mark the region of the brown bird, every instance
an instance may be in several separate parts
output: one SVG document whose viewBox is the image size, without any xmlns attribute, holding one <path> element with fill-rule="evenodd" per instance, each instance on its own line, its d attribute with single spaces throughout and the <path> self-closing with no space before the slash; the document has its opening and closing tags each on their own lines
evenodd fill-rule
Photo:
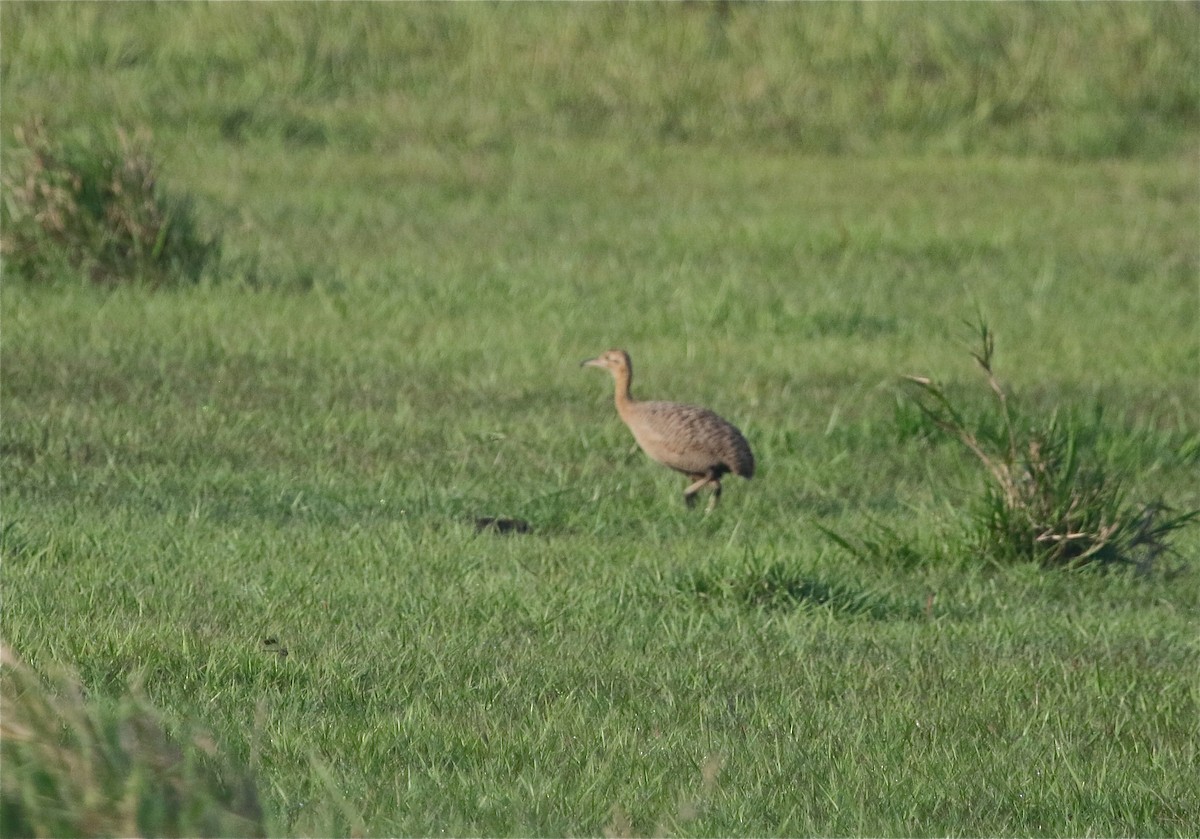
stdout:
<svg viewBox="0 0 1200 839">
<path fill-rule="evenodd" d="M 714 491 L 707 509 L 712 511 L 721 495 L 721 476 L 730 473 L 749 479 L 754 475 L 755 463 L 749 444 L 737 428 L 711 411 L 700 407 L 664 401 L 639 401 L 631 396 L 632 364 L 627 351 L 612 349 L 595 358 L 582 362 L 581 366 L 599 367 L 610 371 L 615 381 L 615 403 L 619 415 L 632 432 L 637 443 L 649 457 L 687 476 L 692 481 L 683 492 L 688 507 L 694 504 L 696 494 L 710 484 Z"/>
</svg>

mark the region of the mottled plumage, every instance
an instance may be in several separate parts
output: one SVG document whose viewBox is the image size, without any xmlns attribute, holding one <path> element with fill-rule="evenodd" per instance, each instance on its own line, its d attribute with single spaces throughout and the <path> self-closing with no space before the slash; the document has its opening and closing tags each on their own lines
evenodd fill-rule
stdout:
<svg viewBox="0 0 1200 839">
<path fill-rule="evenodd" d="M 582 365 L 609 369 L 615 380 L 615 401 L 618 414 L 630 429 L 642 450 L 653 459 L 688 476 L 692 482 L 683 493 L 689 507 L 698 492 L 706 486 L 714 487 L 709 509 L 714 507 L 721 494 L 721 476 L 731 473 L 749 479 L 754 475 L 755 463 L 748 443 L 737 428 L 708 409 L 674 402 L 636 400 L 631 396 L 632 364 L 627 352 L 613 349 Z"/>
</svg>

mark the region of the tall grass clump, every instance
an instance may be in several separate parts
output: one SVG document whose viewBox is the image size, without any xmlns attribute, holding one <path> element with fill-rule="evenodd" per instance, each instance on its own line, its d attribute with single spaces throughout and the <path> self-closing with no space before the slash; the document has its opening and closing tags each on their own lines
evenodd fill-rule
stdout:
<svg viewBox="0 0 1200 839">
<path fill-rule="evenodd" d="M 7 647 L 0 645 L 0 699 L 3 703 L 0 718 L 0 836 L 265 836 L 264 816 L 257 789 L 249 776 L 221 759 L 210 736 L 196 733 L 186 739 L 172 737 L 157 714 L 140 699 L 129 696 L 113 708 L 85 698 L 81 685 L 65 678 L 52 683 L 42 680 Z"/>
<path fill-rule="evenodd" d="M 978 324 L 979 349 L 971 353 L 987 381 L 995 412 L 977 423 L 969 420 L 942 388 L 927 376 L 905 376 L 919 388 L 916 403 L 922 415 L 939 430 L 962 444 L 975 458 L 986 474 L 985 492 L 975 514 L 984 539 L 985 552 L 999 560 L 1033 560 L 1045 566 L 1076 566 L 1088 563 L 1129 563 L 1148 571 L 1159 558 L 1170 551 L 1169 536 L 1200 516 L 1200 510 L 1176 513 L 1160 501 L 1137 503 L 1127 498 L 1128 474 L 1106 461 L 1084 441 L 1089 438 L 1077 424 L 1057 412 L 1042 420 L 1021 417 L 1013 407 L 993 367 L 994 335 L 983 321 Z"/>
<path fill-rule="evenodd" d="M 191 198 L 166 191 L 159 183 L 158 166 L 149 151 L 147 136 L 118 129 L 111 135 L 94 132 L 85 136 L 55 132 L 40 118 L 33 118 L 14 130 L 21 164 L 3 178 L 3 234 L 0 245 L 6 272 L 32 282 L 51 282 L 68 276 L 107 286 L 132 283 L 160 286 L 197 282 L 219 253 L 218 241 L 201 233 Z"/>
</svg>

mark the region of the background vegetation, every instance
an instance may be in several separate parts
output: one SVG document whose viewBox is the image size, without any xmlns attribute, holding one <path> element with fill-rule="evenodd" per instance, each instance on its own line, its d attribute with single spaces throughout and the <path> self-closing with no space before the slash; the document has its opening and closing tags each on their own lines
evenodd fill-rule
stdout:
<svg viewBox="0 0 1200 839">
<path fill-rule="evenodd" d="M 4 617 L 3 833 L 73 833 L 878 835 L 1193 835 L 1200 822 L 1197 529 L 1184 529 L 1149 573 L 995 562 L 975 517 L 987 487 L 976 462 L 919 411 L 901 375 L 931 376 L 975 429 L 997 420 L 968 352 L 977 312 L 996 334 L 995 368 L 1027 420 L 1069 429 L 1089 470 L 1118 478 L 1131 501 L 1200 507 L 1197 136 L 1200 83 L 1195 5 L 605 4 L 6 4 L 0 5 L 5 195 L 0 436 Z M 12 132 L 43 116 L 52 142 L 95 161 L 121 131 L 144 138 L 162 206 L 185 200 L 196 242 L 221 245 L 166 284 L 133 272 L 102 284 L 69 259 L 28 266 L 12 237 L 30 151 Z M 577 362 L 615 344 L 634 354 L 639 394 L 709 404 L 746 431 L 762 468 L 753 482 L 731 484 L 711 517 L 685 510 L 677 477 L 645 461 L 614 416 L 610 382 Z M 529 534 L 475 533 L 485 514 L 524 518 Z"/>
</svg>

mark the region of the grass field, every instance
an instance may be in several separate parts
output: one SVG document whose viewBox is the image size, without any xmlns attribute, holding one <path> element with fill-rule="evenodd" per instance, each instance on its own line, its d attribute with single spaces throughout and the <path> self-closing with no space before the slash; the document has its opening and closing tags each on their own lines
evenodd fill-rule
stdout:
<svg viewBox="0 0 1200 839">
<path fill-rule="evenodd" d="M 59 674 L 82 684 L 81 705 L 126 748 L 125 716 L 146 707 L 179 742 L 203 729 L 221 760 L 247 775 L 263 807 L 250 828 L 203 828 L 204 791 L 182 809 L 180 833 L 260 831 L 270 835 L 1195 835 L 1200 829 L 1200 528 L 1185 529 L 1153 573 L 988 562 L 971 517 L 985 480 L 967 452 L 923 427 L 901 375 L 934 375 L 975 416 L 989 395 L 970 358 L 970 323 L 981 312 L 997 335 L 997 371 L 1031 418 L 1058 413 L 1085 428 L 1099 467 L 1126 476 L 1130 498 L 1200 508 L 1200 291 L 1197 10 L 1193 5 L 604 5 L 0 5 L 5 171 L 21 162 L 10 129 L 39 112 L 66 133 L 147 126 L 166 187 L 194 197 L 202 222 L 221 237 L 222 260 L 201 283 L 160 290 L 3 278 L 0 441 L 4 643 L 47 683 L 19 682 L 6 661 L 5 717 L 36 691 L 70 699 Z M 751 483 L 731 479 L 714 514 L 684 508 L 681 478 L 645 459 L 617 419 L 608 376 L 578 363 L 613 345 L 632 352 L 637 395 L 707 404 L 746 432 L 761 468 Z M 153 833 L 155 813 L 135 806 L 157 763 L 137 763 L 100 794 L 55 805 L 44 774 L 14 759 L 19 738 L 6 727 L 2 820 L 27 819 L 49 836 L 120 810 L 117 833 Z M 525 518 L 530 534 L 475 533 L 475 517 Z M 874 549 L 846 551 L 825 530 Z"/>
</svg>

